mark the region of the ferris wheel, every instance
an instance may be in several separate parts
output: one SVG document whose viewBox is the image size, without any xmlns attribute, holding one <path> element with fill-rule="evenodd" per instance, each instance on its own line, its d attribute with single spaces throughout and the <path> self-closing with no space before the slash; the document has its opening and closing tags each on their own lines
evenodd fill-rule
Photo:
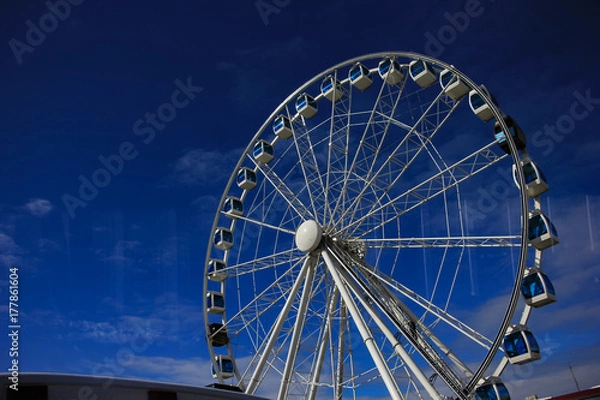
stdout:
<svg viewBox="0 0 600 400">
<path fill-rule="evenodd" d="M 542 210 L 541 195 L 549 189 L 545 177 L 527 153 L 525 135 L 515 120 L 502 112 L 491 93 L 445 62 L 419 54 L 395 52 L 366 55 L 341 63 L 315 76 L 285 99 L 265 121 L 242 154 L 226 186 L 214 220 L 206 258 L 203 298 L 204 320 L 213 376 L 222 386 L 277 399 L 389 397 L 395 399 L 452 398 L 509 399 L 508 391 L 500 376 L 507 366 L 525 364 L 540 358 L 540 347 L 526 324 L 532 309 L 556 301 L 553 285 L 541 268 L 542 251 L 559 242 L 555 228 Z"/>
</svg>

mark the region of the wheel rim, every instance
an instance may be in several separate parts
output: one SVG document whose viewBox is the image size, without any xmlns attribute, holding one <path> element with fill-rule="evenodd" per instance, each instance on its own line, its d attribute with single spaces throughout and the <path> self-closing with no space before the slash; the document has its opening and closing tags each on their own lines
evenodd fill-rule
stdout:
<svg viewBox="0 0 600 400">
<path fill-rule="evenodd" d="M 497 212 L 486 215 L 480 225 L 469 221 L 468 200 L 489 178 L 492 168 L 521 163 L 521 156 L 509 134 L 508 141 L 512 155 L 502 154 L 488 127 L 446 94 L 437 83 L 423 90 L 408 75 L 407 64 L 416 59 L 427 61 L 439 70 L 448 69 L 483 97 L 487 96 L 468 77 L 443 62 L 412 53 L 380 53 L 349 60 L 314 77 L 289 96 L 272 114 L 250 142 L 235 168 L 220 203 L 229 197 L 239 198 L 244 205 L 243 216 L 226 215 L 218 209 L 212 232 L 223 226 L 234 233 L 234 246 L 226 251 L 215 247 L 211 236 L 206 260 L 223 259 L 228 276 L 223 282 L 210 279 L 208 267 L 203 294 L 206 330 L 212 322 L 224 324 L 230 343 L 215 347 L 207 334 L 213 369 L 220 370 L 215 360 L 221 355 L 233 361 L 233 383 L 252 393 L 279 393 L 279 398 L 314 398 L 317 391 L 337 397 L 367 393 L 384 380 L 392 397 L 428 394 L 434 397 L 446 394 L 467 397 L 496 358 L 498 375 L 506 364 L 498 348 L 515 311 L 522 277 L 528 260 L 527 244 L 528 202 L 523 183 L 516 187 L 506 203 L 508 230 L 486 225 L 495 220 Z M 479 308 L 502 295 L 504 317 L 495 317 L 495 327 L 473 326 L 455 315 L 469 301 Z M 489 278 L 480 289 L 474 286 L 472 260 L 497 257 L 501 262 L 488 260 L 488 270 L 503 270 L 510 263 L 513 271 L 509 280 L 504 270 L 501 288 L 486 298 L 483 294 L 490 284 Z M 300 251 L 294 241 L 299 226 L 308 221 L 316 221 L 324 239 Z M 377 75 L 377 62 L 390 57 L 396 59 L 404 77 L 392 86 Z M 348 72 L 357 61 L 372 70 L 373 85 L 363 92 L 349 81 Z M 454 129 L 476 126 L 481 138 L 461 148 L 452 147 Z M 314 97 L 319 110 L 313 118 L 303 117 L 295 108 L 296 98 L 304 92 Z M 288 139 L 276 137 L 270 124 L 280 114 L 292 120 L 293 136 Z M 257 174 L 257 187 L 244 191 L 236 183 L 239 168 L 249 168 Z M 319 83 L 331 76 L 344 91 L 344 97 L 318 95 Z M 387 367 L 373 364 L 374 353 L 362 346 L 366 340 L 360 329 L 360 318 L 372 339 L 381 340 L 374 350 Z M 207 293 L 223 292 L 226 306 L 223 313 L 208 312 Z M 473 346 L 459 355 L 441 356 L 437 363 L 422 356 L 429 346 L 440 354 L 462 346 Z M 274 159 L 256 159 L 255 144 L 262 140 L 272 144 Z M 394 316 L 391 307 L 376 303 L 385 296 L 403 309 L 403 316 Z M 492 105 L 492 112 L 507 133 L 500 109 Z M 422 343 L 411 337 L 410 329 L 417 329 Z M 467 282 L 477 301 L 461 287 Z M 524 182 L 522 171 L 517 168 L 517 182 Z M 527 305 L 521 321 L 525 323 L 529 312 Z M 221 383 L 227 381 L 223 375 L 216 374 Z"/>
</svg>

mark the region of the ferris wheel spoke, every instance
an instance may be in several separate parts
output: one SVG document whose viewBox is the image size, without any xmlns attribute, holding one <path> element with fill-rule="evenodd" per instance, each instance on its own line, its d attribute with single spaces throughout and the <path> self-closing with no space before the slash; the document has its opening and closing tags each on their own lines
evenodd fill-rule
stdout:
<svg viewBox="0 0 600 400">
<path fill-rule="evenodd" d="M 378 136 L 387 132 L 387 129 L 382 130 L 378 129 L 380 122 L 376 117 L 382 115 L 386 116 L 388 121 L 393 115 L 394 106 L 400 97 L 405 81 L 401 87 L 395 86 L 390 86 L 382 82 L 377 97 L 374 102 L 372 108 L 368 113 L 368 120 L 364 127 L 362 135 L 351 163 L 347 169 L 345 174 L 344 179 L 341 183 L 342 193 L 352 193 L 356 191 L 355 182 L 355 176 L 361 176 L 373 167 L 373 159 L 379 146 L 378 141 Z M 334 217 L 340 211 L 340 207 L 347 208 L 347 204 L 340 204 L 339 199 L 333 213 Z M 335 223 L 339 223 L 340 219 L 335 217 Z M 360 117 L 357 113 L 354 117 Z M 342 199 L 347 200 L 346 195 Z M 387 125 L 384 120 L 383 126 Z M 349 119 L 348 124 L 352 124 Z"/>
<path fill-rule="evenodd" d="M 362 287 L 356 279 L 352 277 L 349 269 L 340 255 L 339 250 L 327 245 L 327 249 L 323 252 L 323 256 L 330 271 L 336 281 L 336 286 L 344 285 L 359 301 L 379 330 L 383 332 L 388 342 L 390 342 L 395 352 L 410 369 L 420 382 L 424 389 L 435 399 L 439 399 L 440 396 L 436 389 L 431 385 L 423 372 L 404 348 L 389 327 L 374 308 L 374 304 L 378 304 L 386 316 L 389 320 L 398 322 L 396 316 L 391 316 L 386 308 L 381 308 L 382 303 L 373 292 L 364 286 Z M 379 360 L 384 364 L 384 368 L 376 362 L 377 368 L 380 374 L 385 374 L 389 370 L 389 366 L 385 360 Z M 355 321 L 358 313 L 363 322 L 362 317 L 355 304 L 348 308 Z M 395 328 L 400 328 L 400 324 L 396 323 Z M 352 302 L 352 297 L 348 294 L 347 296 Z M 365 296 L 370 297 L 369 301 L 366 300 Z M 339 290 L 343 294 L 343 288 Z M 403 398 L 400 392 L 399 397 Z M 380 351 L 378 347 L 376 351 Z M 408 322 L 402 321 L 407 324 Z"/>
<path fill-rule="evenodd" d="M 300 289 L 307 274 L 314 264 L 316 259 L 307 256 L 283 306 L 276 321 L 273 325 L 272 331 L 270 333 L 270 337 L 265 341 L 265 345 L 255 366 L 246 388 L 246 393 L 253 394 L 261 380 L 261 376 L 263 375 L 263 370 L 271 354 L 271 352 L 287 319 L 288 314 L 294 303 L 296 296 Z"/>
<path fill-rule="evenodd" d="M 323 328 L 314 353 L 317 354 L 313 362 L 313 365 L 311 369 L 311 380 L 309 386 L 308 400 L 314 400 L 316 396 L 319 383 L 320 383 L 321 375 L 330 337 L 335 307 L 339 291 L 334 287 L 329 292 L 328 307 L 323 319 Z"/>
<path fill-rule="evenodd" d="M 352 233 L 359 232 L 358 230 L 361 224 L 368 220 L 369 216 L 391 207 L 393 208 L 392 216 L 386 219 L 380 224 L 373 227 L 369 227 L 365 230 L 361 231 L 359 236 L 363 236 L 388 223 L 399 218 L 404 214 L 450 189 L 492 166 L 509 155 L 505 154 L 499 156 L 490 149 L 497 143 L 493 142 L 468 156 L 440 172 L 416 185 L 402 194 L 386 202 L 373 209 L 362 217 L 358 218 L 344 228 L 343 232 Z"/>
<path fill-rule="evenodd" d="M 446 310 L 441 308 L 431 301 L 424 298 L 417 293 L 382 273 L 381 269 L 369 268 L 365 267 L 365 264 L 361 264 L 362 266 L 361 271 L 370 275 L 392 290 L 410 300 L 427 312 L 431 313 L 459 332 L 472 340 L 487 350 L 491 348 L 493 341 L 450 314 Z"/>
<path fill-rule="evenodd" d="M 251 324 L 259 320 L 263 314 L 269 311 L 274 307 L 292 291 L 294 287 L 292 284 L 299 278 L 293 276 L 297 273 L 296 268 L 302 259 L 291 265 L 289 269 L 282 274 L 259 293 L 249 302 L 242 307 L 238 312 L 227 320 L 225 324 L 227 325 L 229 334 L 233 337 L 237 336 L 240 332 L 251 327 Z"/>
<path fill-rule="evenodd" d="M 325 186 L 316 156 L 314 151 L 315 147 L 312 142 L 311 135 L 303 116 L 294 120 L 294 130 L 293 141 L 298 159 L 300 163 L 300 168 L 304 179 L 312 210 L 315 217 L 319 216 L 319 209 L 324 203 L 323 199 Z M 311 129 L 316 131 L 316 128 Z"/>
<path fill-rule="evenodd" d="M 327 169 L 325 177 L 325 203 L 324 224 L 329 224 L 334 213 L 331 207 L 330 196 L 340 202 L 344 202 L 344 192 L 338 188 L 338 182 L 343 180 L 347 171 L 348 163 L 348 149 L 350 134 L 351 113 L 349 112 L 352 107 L 352 90 L 348 90 L 348 94 L 332 103 L 328 140 L 327 157 Z M 333 78 L 337 81 L 337 70 Z"/>
<path fill-rule="evenodd" d="M 296 262 L 300 258 L 304 256 L 297 249 L 293 249 L 276 253 L 266 256 L 226 266 L 222 271 L 228 274 L 235 276 L 239 276 L 250 273 L 255 273 L 267 269 L 273 269 L 279 266 L 284 265 L 288 268 Z"/>
<path fill-rule="evenodd" d="M 297 196 L 277 174 L 273 169 L 266 164 L 256 164 L 257 169 L 260 170 L 266 179 L 272 186 L 275 191 L 281 196 L 302 220 L 314 219 L 313 215 L 303 203 L 299 200 Z"/>
<path fill-rule="evenodd" d="M 289 347 L 281 382 L 279 389 L 278 400 L 283 400 L 287 398 L 288 390 L 299 350 L 300 341 L 306 320 L 306 314 L 312 290 L 312 284 L 316 270 L 314 261 L 313 263 L 308 263 L 308 268 L 301 297 L 298 308 Z"/>
<path fill-rule="evenodd" d="M 394 148 L 380 167 L 368 180 L 356 196 L 354 201 L 346 210 L 339 220 L 343 220 L 346 214 L 351 214 L 353 219 L 358 210 L 367 189 L 371 186 L 381 186 L 382 188 L 372 201 L 371 211 L 387 196 L 390 188 L 394 186 L 432 140 L 460 103 L 460 102 L 446 102 L 444 92 L 440 91 L 416 122 L 411 127 L 392 118 L 389 119 L 390 124 L 396 125 L 407 132 L 398 145 Z"/>
<path fill-rule="evenodd" d="M 519 247 L 521 244 L 521 235 L 501 235 L 499 236 L 485 236 L 477 237 L 473 236 L 418 238 L 374 239 L 364 239 L 356 240 L 355 243 L 362 243 L 368 248 L 413 248 L 417 249 L 430 248 L 455 248 L 478 247 Z M 348 243 L 352 243 L 355 241 L 349 240 Z"/>
<path fill-rule="evenodd" d="M 372 333 L 365 321 L 339 273 L 339 263 L 330 255 L 328 250 L 324 250 L 322 254 L 326 265 L 329 272 L 333 278 L 338 289 L 361 335 L 362 339 L 375 363 L 380 374 L 392 399 L 397 400 L 404 400 L 404 399 L 388 366 L 380 350 L 375 343 Z"/>
<path fill-rule="evenodd" d="M 270 224 L 267 223 L 258 219 L 241 216 L 240 216 L 235 217 L 239 220 L 245 221 L 254 225 L 280 232 L 286 233 L 291 235 L 295 235 L 295 231 Z"/>
</svg>

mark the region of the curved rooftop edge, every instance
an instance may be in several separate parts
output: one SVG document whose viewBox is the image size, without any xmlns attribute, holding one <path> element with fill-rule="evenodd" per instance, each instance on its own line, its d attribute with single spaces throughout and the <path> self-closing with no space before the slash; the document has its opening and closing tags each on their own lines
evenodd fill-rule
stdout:
<svg viewBox="0 0 600 400">
<path fill-rule="evenodd" d="M 2 385 L 0 393 L 0 400 L 20 399 L 51 400 L 69 399 L 122 400 L 206 400 L 210 399 L 237 400 L 266 400 L 265 398 L 241 393 L 226 389 L 226 385 L 215 387 L 200 387 L 188 385 L 134 379 L 55 373 L 42 373 L 24 372 L 18 374 L 18 392 L 10 386 L 14 384 L 11 373 L 0 374 Z"/>
</svg>

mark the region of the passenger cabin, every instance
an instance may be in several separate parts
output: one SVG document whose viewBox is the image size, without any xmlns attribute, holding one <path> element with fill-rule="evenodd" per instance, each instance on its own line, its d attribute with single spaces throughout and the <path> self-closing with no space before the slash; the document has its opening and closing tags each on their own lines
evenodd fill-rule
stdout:
<svg viewBox="0 0 600 400">
<path fill-rule="evenodd" d="M 389 58 L 385 58 L 379 62 L 378 67 L 378 71 L 381 78 L 387 83 L 391 85 L 395 85 L 401 82 L 404 77 L 400 66 L 396 60 Z"/>
<path fill-rule="evenodd" d="M 440 74 L 439 78 L 440 84 L 445 93 L 449 96 L 455 101 L 459 100 L 466 95 L 469 91 L 468 86 L 456 75 L 451 71 L 445 68 Z"/>
<path fill-rule="evenodd" d="M 253 150 L 253 157 L 258 161 L 265 164 L 273 160 L 274 154 L 273 148 L 271 144 L 263 140 L 260 140 L 255 143 Z"/>
<path fill-rule="evenodd" d="M 207 293 L 207 312 L 213 314 L 222 314 L 225 310 L 225 301 L 224 297 L 222 293 L 211 291 Z"/>
<path fill-rule="evenodd" d="M 238 198 L 234 197 L 227 197 L 224 202 L 222 207 L 222 211 L 228 216 L 234 218 L 238 217 L 243 215 L 244 210 L 242 201 Z"/>
<path fill-rule="evenodd" d="M 542 171 L 536 164 L 531 161 L 523 161 L 521 163 L 525 180 L 527 193 L 529 197 L 533 198 L 537 197 L 545 192 L 549 189 L 546 178 Z M 513 163 L 513 172 L 516 184 L 518 181 L 516 174 L 516 167 Z"/>
<path fill-rule="evenodd" d="M 367 67 L 360 63 L 356 63 L 349 71 L 349 77 L 351 84 L 360 90 L 364 91 L 373 85 L 372 75 L 370 71 Z"/>
<path fill-rule="evenodd" d="M 215 247 L 221 250 L 225 251 L 230 249 L 233 245 L 233 233 L 228 229 L 222 227 L 218 227 L 215 231 L 213 240 Z"/>
<path fill-rule="evenodd" d="M 305 93 L 299 96 L 296 101 L 295 106 L 297 112 L 301 115 L 306 118 L 312 118 L 317 112 L 317 103 L 313 97 Z"/>
<path fill-rule="evenodd" d="M 244 190 L 251 190 L 255 187 L 257 183 L 256 173 L 252 170 L 248 168 L 244 167 L 238 171 L 237 180 L 237 186 Z"/>
<path fill-rule="evenodd" d="M 221 347 L 226 345 L 230 342 L 227 333 L 227 331 L 223 324 L 217 323 L 212 323 L 208 325 L 209 331 L 209 339 L 212 346 L 217 347 Z"/>
<path fill-rule="evenodd" d="M 234 366 L 233 361 L 229 357 L 221 355 L 215 356 L 215 363 L 212 368 L 212 375 L 215 379 L 220 377 L 226 379 L 233 377 L 234 373 Z"/>
<path fill-rule="evenodd" d="M 523 150 L 526 146 L 526 141 L 525 134 L 513 118 L 509 116 L 504 116 L 504 121 L 507 126 L 515 144 L 518 150 Z M 502 126 L 499 121 L 496 121 L 494 125 L 494 134 L 497 141 L 502 150 L 509 154 L 510 154 L 510 149 L 504 132 Z"/>
<path fill-rule="evenodd" d="M 537 360 L 541 358 L 539 346 L 533 334 L 523 325 L 517 324 L 509 328 L 509 333 L 503 338 L 503 345 L 506 356 L 511 364 L 525 364 Z"/>
<path fill-rule="evenodd" d="M 542 272 L 540 268 L 534 267 L 526 270 L 525 275 L 522 281 L 521 290 L 523 296 L 527 304 L 532 307 L 541 307 L 556 301 L 556 297 L 555 290 L 552 283 L 546 274 Z"/>
<path fill-rule="evenodd" d="M 557 232 L 554 226 L 547 216 L 543 214 L 540 210 L 534 210 L 529 214 L 528 235 L 529 243 L 538 250 L 543 250 L 554 245 L 559 243 Z"/>
<path fill-rule="evenodd" d="M 339 81 L 330 75 L 323 80 L 320 87 L 321 93 L 330 101 L 334 102 L 340 100 L 344 95 L 344 91 L 342 86 Z"/>
<path fill-rule="evenodd" d="M 210 259 L 208 264 L 207 273 L 208 278 L 212 281 L 218 282 L 222 282 L 228 278 L 228 274 L 225 270 L 226 265 L 222 260 L 214 259 Z"/>
<path fill-rule="evenodd" d="M 484 99 L 475 89 L 474 89 L 469 92 L 469 104 L 471 109 L 482 121 L 486 122 L 494 118 L 491 106 Z M 480 88 L 491 101 L 494 106 L 498 107 L 497 101 L 491 93 L 485 87 L 485 86 L 481 85 Z"/>
<path fill-rule="evenodd" d="M 475 398 L 478 400 L 510 400 L 510 396 L 508 390 L 499 377 L 493 376 L 485 378 L 483 383 L 476 388 L 475 393 Z"/>
<path fill-rule="evenodd" d="M 423 88 L 429 87 L 431 85 L 437 80 L 436 72 L 431 64 L 428 63 L 423 60 L 412 60 L 409 65 L 409 73 L 411 77 L 417 84 Z"/>
<path fill-rule="evenodd" d="M 283 139 L 288 139 L 293 135 L 292 125 L 290 119 L 283 115 L 279 115 L 281 116 L 276 117 L 272 125 L 273 131 L 277 136 Z"/>
</svg>

